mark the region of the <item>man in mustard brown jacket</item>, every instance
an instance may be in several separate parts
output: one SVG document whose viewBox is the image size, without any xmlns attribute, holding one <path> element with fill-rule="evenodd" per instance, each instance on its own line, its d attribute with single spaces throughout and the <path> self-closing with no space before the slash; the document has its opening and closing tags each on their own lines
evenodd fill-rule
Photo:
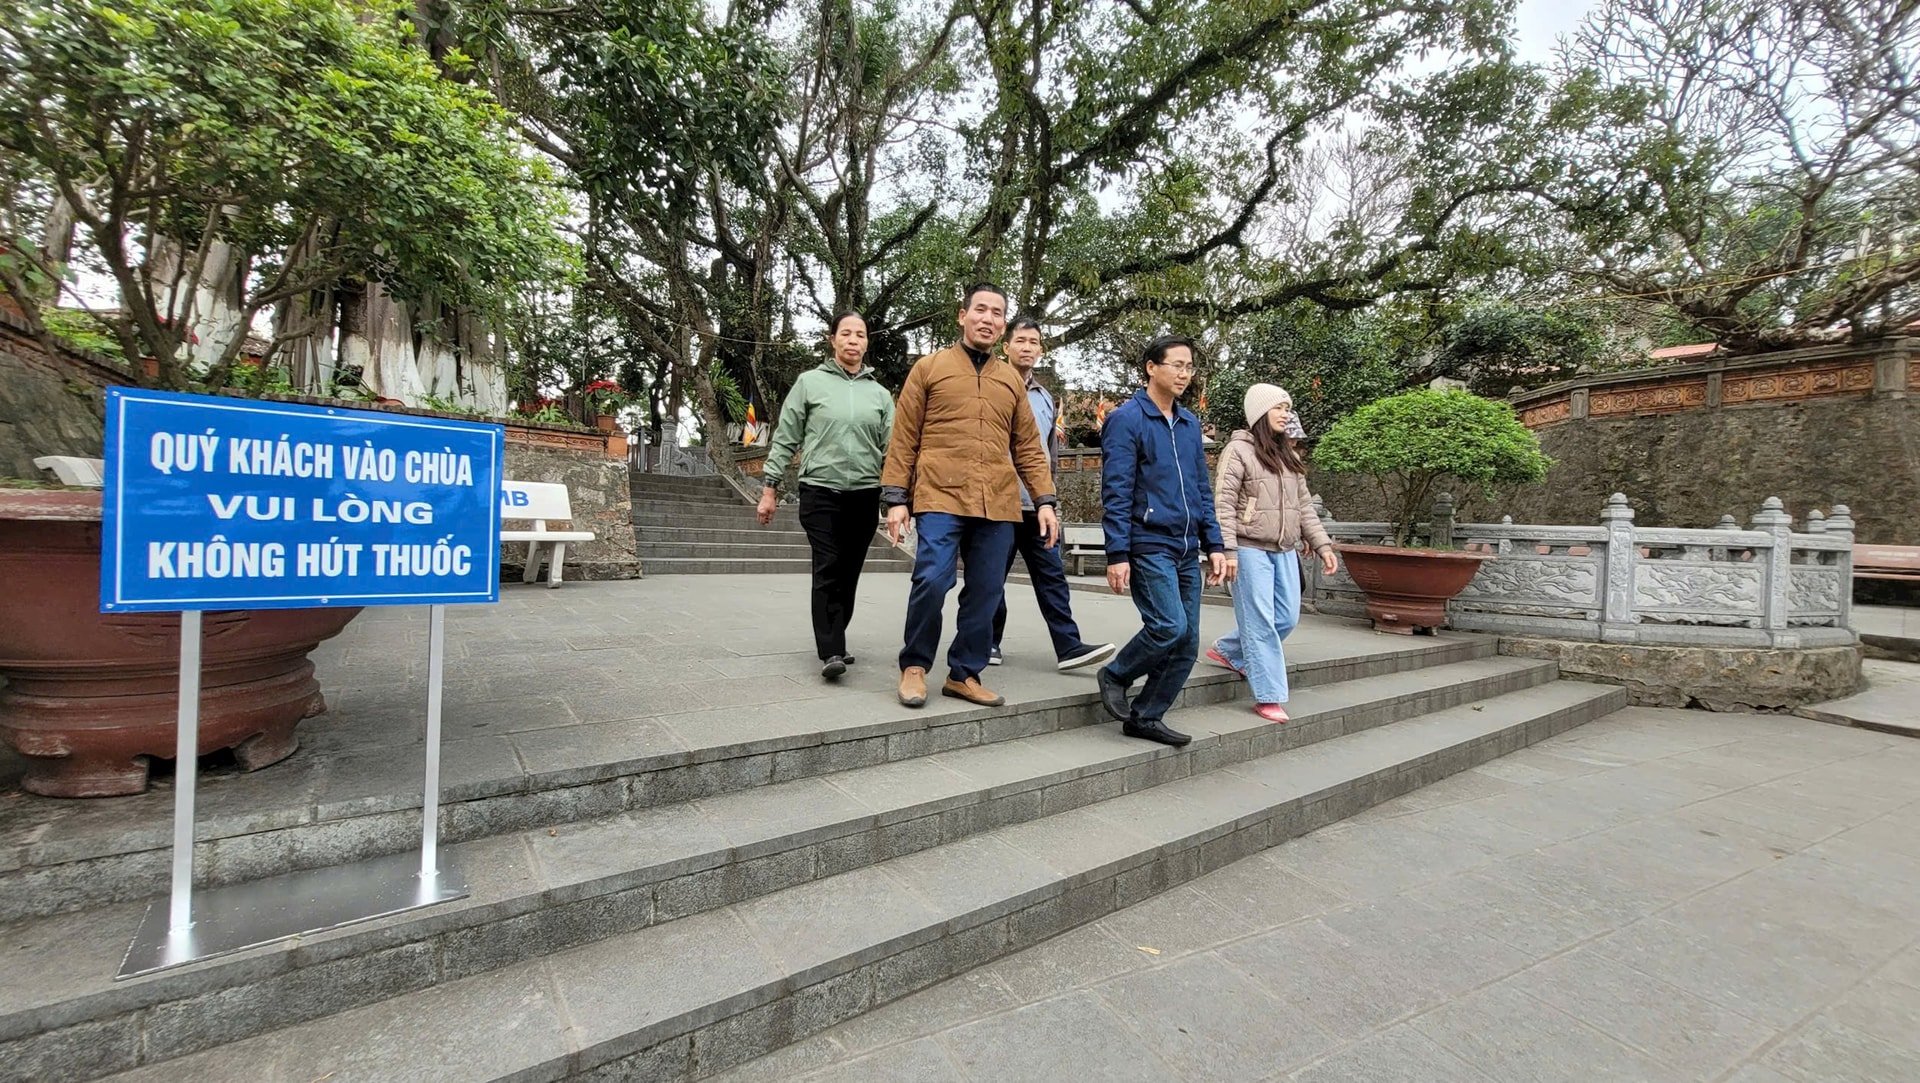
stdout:
<svg viewBox="0 0 1920 1083">
<path fill-rule="evenodd" d="M 949 672 L 942 694 L 993 707 L 1005 701 L 979 682 L 991 648 L 993 615 L 1001 602 L 1017 524 L 1022 518 L 1020 483 L 1033 495 L 1038 525 L 1047 546 L 1058 542 L 1055 486 L 1022 379 L 1010 364 L 992 353 L 1006 326 L 1007 294 L 997 286 L 981 283 L 968 289 L 958 315 L 960 342 L 916 361 L 900 393 L 881 482 L 889 536 L 898 544 L 912 515 L 917 524 L 915 563 L 900 661 L 899 699 L 905 706 L 920 707 L 926 702 L 926 674 L 939 647 L 944 603 L 963 559 L 969 572 L 960 597 L 956 633 L 947 656 Z"/>
</svg>

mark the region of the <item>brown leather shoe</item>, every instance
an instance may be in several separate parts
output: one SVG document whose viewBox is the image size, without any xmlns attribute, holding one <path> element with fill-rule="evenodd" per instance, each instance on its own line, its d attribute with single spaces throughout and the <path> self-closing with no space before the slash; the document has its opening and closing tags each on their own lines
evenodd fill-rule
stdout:
<svg viewBox="0 0 1920 1083">
<path fill-rule="evenodd" d="M 963 682 L 950 679 L 943 684 L 942 694 L 949 697 L 958 698 L 980 706 L 999 706 L 1005 703 L 1004 697 L 992 692 L 984 687 L 977 677 L 971 677 Z"/>
<path fill-rule="evenodd" d="M 925 670 L 919 667 L 910 667 L 902 670 L 898 691 L 899 700 L 905 706 L 917 708 L 925 705 L 927 696 L 925 676 Z"/>
</svg>

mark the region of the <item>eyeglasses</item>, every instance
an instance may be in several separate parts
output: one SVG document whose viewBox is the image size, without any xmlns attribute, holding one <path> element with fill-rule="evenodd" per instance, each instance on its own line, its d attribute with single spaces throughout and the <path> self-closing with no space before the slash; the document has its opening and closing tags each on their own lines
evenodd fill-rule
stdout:
<svg viewBox="0 0 1920 1083">
<path fill-rule="evenodd" d="M 1162 361 L 1154 363 L 1160 366 L 1170 368 L 1177 372 L 1190 374 L 1196 371 L 1194 363 L 1178 363 Z"/>
</svg>

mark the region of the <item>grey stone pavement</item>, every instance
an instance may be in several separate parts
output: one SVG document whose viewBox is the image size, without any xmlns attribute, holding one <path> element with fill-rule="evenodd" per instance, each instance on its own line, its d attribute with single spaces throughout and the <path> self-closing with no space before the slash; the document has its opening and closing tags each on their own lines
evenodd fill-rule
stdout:
<svg viewBox="0 0 1920 1083">
<path fill-rule="evenodd" d="M 1903 661 L 1868 658 L 1862 664 L 1868 687 L 1855 695 L 1805 707 L 1795 712 L 1805 717 L 1845 725 L 1857 725 L 1920 736 L 1920 664 L 1913 660 L 1920 648 L 1920 609 L 1883 606 L 1855 606 L 1852 612 L 1852 627 L 1862 636 L 1876 636 L 1883 645 L 1893 641 L 1904 642 Z"/>
<path fill-rule="evenodd" d="M 730 1083 L 764 1080 L 847 1081 L 1198 1080 L 1377 1081 L 1726 1080 L 1741 1083 L 1920 1081 L 1920 741 L 1794 718 L 1632 708 L 1416 792 L 865 1015 L 718 1078 Z"/>
<path fill-rule="evenodd" d="M 1847 725 L 1864 726 L 1920 736 L 1920 663 L 1866 659 L 1862 668 L 1869 687 L 1855 695 L 1802 708 L 1797 713 L 1813 719 Z"/>
<path fill-rule="evenodd" d="M 1920 640 L 1920 608 L 1885 606 L 1856 605 L 1852 611 L 1851 624 L 1856 631 L 1864 635 L 1876 635 Z"/>
</svg>

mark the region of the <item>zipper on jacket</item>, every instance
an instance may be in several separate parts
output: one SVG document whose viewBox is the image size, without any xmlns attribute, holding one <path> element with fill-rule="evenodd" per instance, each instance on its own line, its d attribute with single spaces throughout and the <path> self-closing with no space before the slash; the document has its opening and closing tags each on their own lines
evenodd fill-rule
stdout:
<svg viewBox="0 0 1920 1083">
<path fill-rule="evenodd" d="M 1183 512 L 1182 554 L 1186 552 L 1188 534 L 1191 530 L 1191 515 L 1187 494 L 1187 488 L 1184 476 L 1184 469 L 1181 463 L 1175 432 L 1175 417 L 1165 417 L 1178 478 Z M 1176 417 L 1178 408 L 1176 405 Z"/>
</svg>

